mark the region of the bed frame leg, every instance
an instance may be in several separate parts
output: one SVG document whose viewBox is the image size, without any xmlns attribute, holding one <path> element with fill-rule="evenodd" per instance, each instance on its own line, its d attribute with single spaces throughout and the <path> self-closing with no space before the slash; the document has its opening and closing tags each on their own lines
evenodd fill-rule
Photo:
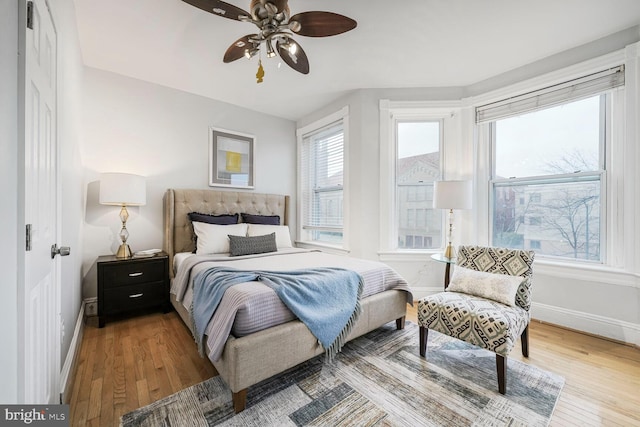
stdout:
<svg viewBox="0 0 640 427">
<path fill-rule="evenodd" d="M 396 326 L 397 330 L 401 330 L 404 329 L 405 325 L 405 316 L 401 316 L 403 317 L 396 319 Z"/>
<path fill-rule="evenodd" d="M 243 411 L 246 408 L 247 389 L 243 389 L 238 392 L 233 392 L 232 395 L 233 404 L 234 410 L 236 414 Z"/>
</svg>

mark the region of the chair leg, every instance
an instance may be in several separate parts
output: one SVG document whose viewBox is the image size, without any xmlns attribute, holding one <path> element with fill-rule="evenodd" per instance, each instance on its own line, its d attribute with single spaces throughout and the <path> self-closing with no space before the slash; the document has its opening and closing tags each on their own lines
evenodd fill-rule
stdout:
<svg viewBox="0 0 640 427">
<path fill-rule="evenodd" d="M 496 364 L 498 381 L 499 393 L 504 395 L 506 393 L 507 371 L 507 357 L 497 354 L 496 355 Z"/>
<path fill-rule="evenodd" d="M 247 393 L 248 390 L 246 388 L 237 392 L 233 392 L 232 395 L 232 399 L 234 410 L 236 414 L 243 411 L 246 407 Z"/>
<path fill-rule="evenodd" d="M 403 317 L 396 319 L 396 326 L 397 330 L 401 330 L 404 329 L 405 325 L 405 316 L 401 316 Z"/>
<path fill-rule="evenodd" d="M 421 326 L 420 325 L 419 332 L 419 350 L 420 356 L 424 357 L 426 354 L 426 349 L 428 338 L 428 328 Z"/>
<path fill-rule="evenodd" d="M 521 339 L 522 353 L 524 357 L 528 357 L 529 355 L 529 348 L 528 329 L 528 325 L 527 325 L 521 335 Z"/>
</svg>

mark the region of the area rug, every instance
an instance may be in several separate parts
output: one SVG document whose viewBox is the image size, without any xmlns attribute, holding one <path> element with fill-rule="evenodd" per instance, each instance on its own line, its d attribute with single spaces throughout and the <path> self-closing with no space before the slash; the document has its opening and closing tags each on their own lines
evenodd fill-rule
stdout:
<svg viewBox="0 0 640 427">
<path fill-rule="evenodd" d="M 233 411 L 230 390 L 218 376 L 124 415 L 121 420 L 122 427 L 150 426 L 445 426 L 547 426 L 564 383 L 562 377 L 516 360 L 508 360 L 507 395 L 498 394 L 494 354 L 430 330 L 426 358 L 420 358 L 418 350 L 418 326 L 408 321 L 404 330 L 397 331 L 393 322 L 348 343 L 333 362 L 325 362 L 324 356 L 319 356 L 248 389 L 247 410 L 236 415 Z"/>
</svg>

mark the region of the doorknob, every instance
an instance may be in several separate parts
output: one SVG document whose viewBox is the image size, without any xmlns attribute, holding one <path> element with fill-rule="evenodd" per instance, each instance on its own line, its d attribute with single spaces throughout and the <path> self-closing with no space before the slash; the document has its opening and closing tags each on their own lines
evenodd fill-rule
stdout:
<svg viewBox="0 0 640 427">
<path fill-rule="evenodd" d="M 57 244 L 55 244 L 51 246 L 51 259 L 55 258 L 55 256 L 59 254 L 62 256 L 68 256 L 70 253 L 70 247 L 67 247 L 63 246 L 59 248 L 58 249 Z"/>
</svg>

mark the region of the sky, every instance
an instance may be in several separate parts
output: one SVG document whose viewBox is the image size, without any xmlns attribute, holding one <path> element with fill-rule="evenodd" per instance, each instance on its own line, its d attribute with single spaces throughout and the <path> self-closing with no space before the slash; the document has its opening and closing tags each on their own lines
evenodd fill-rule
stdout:
<svg viewBox="0 0 640 427">
<path fill-rule="evenodd" d="M 600 128 L 600 95 L 574 102 L 511 118 L 499 120 L 497 124 L 496 139 L 496 175 L 503 177 L 522 177 L 543 175 L 548 174 L 548 164 L 553 161 L 559 161 L 564 156 L 569 156 L 575 151 L 579 151 L 587 158 L 594 161 L 594 169 L 598 167 Z"/>
<path fill-rule="evenodd" d="M 600 122 L 600 95 L 589 98 L 527 114 L 520 116 L 499 120 L 497 125 L 496 162 L 497 166 L 496 175 L 504 177 L 517 177 L 536 176 L 548 174 L 548 164 L 552 161 L 560 161 L 563 156 L 569 156 L 576 151 L 580 151 L 586 158 L 591 159 L 596 167 L 599 154 Z M 439 151 L 439 122 L 398 122 L 398 158 L 402 158 Z"/>
</svg>

